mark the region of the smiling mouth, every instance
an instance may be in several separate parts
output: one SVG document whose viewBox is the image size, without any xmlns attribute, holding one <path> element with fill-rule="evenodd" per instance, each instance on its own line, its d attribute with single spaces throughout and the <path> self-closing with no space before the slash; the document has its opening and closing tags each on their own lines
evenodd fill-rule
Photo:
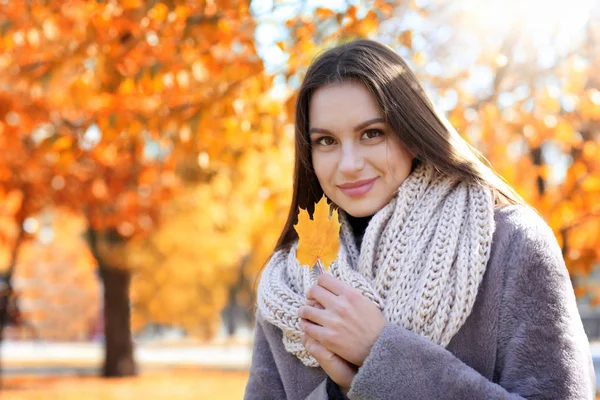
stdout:
<svg viewBox="0 0 600 400">
<path fill-rule="evenodd" d="M 360 181 L 339 185 L 338 186 L 341 191 L 348 196 L 353 197 L 359 197 L 364 195 L 370 191 L 374 185 L 377 178 L 372 178 L 374 179 Z"/>
</svg>

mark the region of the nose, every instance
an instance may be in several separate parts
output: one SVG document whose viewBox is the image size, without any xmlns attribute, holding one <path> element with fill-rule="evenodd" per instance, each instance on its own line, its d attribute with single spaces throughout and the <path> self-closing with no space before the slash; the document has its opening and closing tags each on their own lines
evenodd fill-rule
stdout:
<svg viewBox="0 0 600 400">
<path fill-rule="evenodd" d="M 351 144 L 346 146 L 342 146 L 341 153 L 338 168 L 341 173 L 350 175 L 361 170 L 364 166 L 364 158 L 359 149 Z"/>
</svg>

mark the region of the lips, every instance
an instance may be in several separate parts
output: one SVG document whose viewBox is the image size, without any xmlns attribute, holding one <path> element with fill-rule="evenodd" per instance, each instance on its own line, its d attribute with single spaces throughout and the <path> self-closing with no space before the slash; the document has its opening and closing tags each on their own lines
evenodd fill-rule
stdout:
<svg viewBox="0 0 600 400">
<path fill-rule="evenodd" d="M 338 186 L 343 193 L 351 197 L 358 197 L 363 195 L 370 191 L 374 184 L 377 178 L 378 177 L 370 179 L 357 181 L 343 184 Z"/>
</svg>

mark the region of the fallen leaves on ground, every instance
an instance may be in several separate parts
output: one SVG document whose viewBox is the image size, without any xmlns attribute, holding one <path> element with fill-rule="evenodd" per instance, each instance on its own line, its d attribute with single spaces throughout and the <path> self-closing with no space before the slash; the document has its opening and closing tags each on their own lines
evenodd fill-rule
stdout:
<svg viewBox="0 0 600 400">
<path fill-rule="evenodd" d="M 137 377 L 127 378 L 71 377 L 3 377 L 2 400 L 32 400 L 36 399 L 53 400 L 90 400 L 151 399 L 206 400 L 219 399 L 226 400 L 243 398 L 244 391 L 248 378 L 248 371 L 240 371 L 190 370 L 186 369 L 163 372 L 148 372 Z"/>
</svg>

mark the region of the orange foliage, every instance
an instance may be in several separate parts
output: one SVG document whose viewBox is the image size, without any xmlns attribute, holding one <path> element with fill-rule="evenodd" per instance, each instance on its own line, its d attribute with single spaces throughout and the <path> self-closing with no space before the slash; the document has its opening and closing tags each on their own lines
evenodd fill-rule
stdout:
<svg viewBox="0 0 600 400">
<path fill-rule="evenodd" d="M 170 1 L 111 1 L 102 2 L 78 0 L 59 4 L 52 2 L 33 3 L 5 2 L 0 5 L 0 26 L 4 27 L 0 39 L 0 91 L 0 201 L 15 191 L 24 200 L 7 217 L 18 229 L 25 219 L 52 205 L 65 206 L 85 216 L 92 238 L 89 247 L 101 268 L 136 269 L 135 254 L 128 253 L 128 244 L 157 231 L 163 208 L 184 185 L 201 186 L 204 191 L 219 187 L 214 206 L 202 210 L 211 220 L 201 235 L 227 230 L 229 237 L 240 238 L 240 251 L 213 253 L 218 240 L 200 256 L 214 270 L 230 266 L 250 252 L 250 228 L 233 218 L 228 207 L 237 207 L 244 218 L 253 218 L 244 207 L 263 207 L 249 201 L 275 174 L 265 174 L 265 179 L 232 178 L 232 165 L 249 153 L 271 152 L 281 138 L 275 134 L 285 117 L 279 104 L 267 96 L 273 78 L 265 75 L 254 44 L 255 25 L 247 2 L 231 1 L 208 2 Z M 190 294 L 202 299 L 197 283 L 205 270 L 192 263 L 187 261 L 189 285 L 165 304 L 149 301 L 145 305 L 162 322 L 187 312 L 185 326 L 208 320 L 194 317 Z M 227 178 L 244 197 L 244 203 L 224 200 L 233 193 L 227 186 Z M 224 300 L 221 294 L 209 312 L 211 319 Z M 20 229 L 6 233 L 16 247 Z M 156 271 L 158 282 L 169 273 Z M 194 201 L 182 193 L 182 201 Z M 227 282 L 226 275 L 213 279 Z M 216 293 L 225 291 L 222 284 Z"/>
<path fill-rule="evenodd" d="M 0 95 L 0 139 L 3 170 L 17 171 L 30 166 L 31 176 L 11 176 L 11 180 L 3 179 L 2 185 L 23 190 L 24 185 L 35 185 L 36 199 L 58 202 L 86 212 L 90 223 L 97 230 L 116 229 L 126 238 L 150 231 L 159 216 L 157 208 L 177 188 L 173 173 L 183 158 L 194 158 L 203 151 L 216 158 L 224 149 L 220 142 L 213 143 L 214 132 L 222 128 L 223 117 L 230 113 L 224 106 L 237 96 L 245 86 L 249 99 L 263 90 L 262 61 L 257 57 L 253 41 L 253 24 L 247 7 L 234 2 L 222 2 L 217 10 L 183 1 L 146 3 L 140 1 L 116 2 L 73 1 L 60 5 L 37 3 L 27 6 L 13 2 L 1 6 L 0 24 L 9 28 L 0 41 L 0 86 L 8 91 Z"/>
<path fill-rule="evenodd" d="M 252 300 L 252 284 L 258 270 L 272 253 L 279 231 L 283 226 L 291 195 L 291 181 L 292 144 L 290 138 L 281 138 L 278 147 L 270 146 L 261 151 L 248 149 L 230 164 L 231 168 L 221 169 L 209 183 L 189 186 L 164 208 L 164 221 L 158 229 L 145 239 L 132 244 L 128 252 L 128 262 L 135 272 L 132 283 L 133 327 L 137 330 L 150 321 L 181 326 L 190 333 L 205 338 L 211 337 L 219 328 L 219 313 L 228 302 L 228 288 L 242 281 L 246 286 L 239 299 L 242 306 L 250 308 Z"/>
</svg>

